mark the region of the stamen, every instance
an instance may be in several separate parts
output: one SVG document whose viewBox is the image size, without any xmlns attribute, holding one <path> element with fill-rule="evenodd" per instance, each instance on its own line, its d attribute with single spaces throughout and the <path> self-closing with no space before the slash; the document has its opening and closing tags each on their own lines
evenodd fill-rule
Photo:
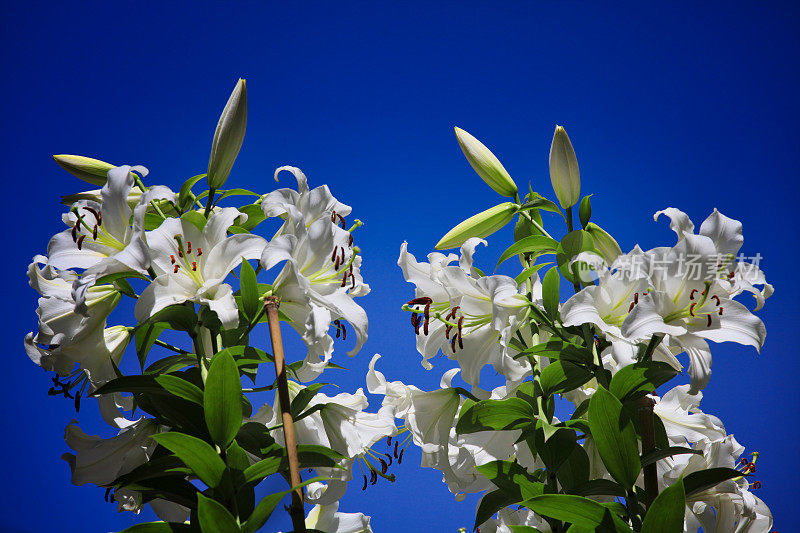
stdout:
<svg viewBox="0 0 800 533">
<path fill-rule="evenodd" d="M 350 275 L 351 283 L 351 289 L 354 290 L 355 290 L 356 286 L 355 288 L 356 281 L 355 276 L 352 275 L 352 271 Z M 351 267 L 352 269 L 352 264 Z"/>
<path fill-rule="evenodd" d="M 710 327 L 712 323 L 711 314 L 707 315 L 707 327 Z"/>
<path fill-rule="evenodd" d="M 693 301 L 695 292 L 697 292 L 697 289 L 692 289 L 691 293 L 690 291 L 690 295 L 689 297 L 691 301 L 692 299 Z"/>
<path fill-rule="evenodd" d="M 340 260 L 338 256 L 337 256 L 335 261 L 334 268 L 337 272 L 340 265 Z"/>
<path fill-rule="evenodd" d="M 190 254 L 192 250 L 192 246 L 190 241 L 187 241 L 187 253 Z"/>
<path fill-rule="evenodd" d="M 332 211 L 331 218 L 331 222 L 334 223 L 335 223 L 336 217 L 336 211 Z"/>
<path fill-rule="evenodd" d="M 85 239 L 85 235 L 80 235 L 76 241 L 78 249 L 81 250 L 83 241 Z"/>
<path fill-rule="evenodd" d="M 335 337 L 338 339 L 340 335 L 340 328 L 341 328 L 339 320 L 336 320 L 332 322 L 336 327 L 336 332 Z"/>
<path fill-rule="evenodd" d="M 340 287 L 344 287 L 347 281 L 348 273 L 349 272 L 345 271 L 343 277 L 342 276 L 342 281 L 340 285 Z"/>
<path fill-rule="evenodd" d="M 735 271 L 734 273 L 733 271 L 729 273 L 727 277 L 729 278 L 727 279 L 732 279 L 735 275 Z"/>
<path fill-rule="evenodd" d="M 79 229 L 79 222 L 75 222 L 77 223 L 73 226 L 71 233 L 72 233 L 73 242 L 77 242 L 77 236 Z"/>
<path fill-rule="evenodd" d="M 333 262 L 336 260 L 338 253 L 338 246 L 335 246 L 333 250 L 333 252 L 331 256 L 330 261 Z"/>
<path fill-rule="evenodd" d="M 398 459 L 398 464 L 401 464 L 402 462 L 403 454 L 405 450 L 405 448 L 401 450 Z"/>
<path fill-rule="evenodd" d="M 340 222 L 342 229 L 346 229 L 346 224 L 345 220 L 343 216 L 337 213 L 337 215 L 336 215 Z"/>
<path fill-rule="evenodd" d="M 382 459 L 384 458 L 378 458 L 379 463 L 380 461 L 381 467 L 381 473 L 384 474 L 387 472 L 388 468 L 388 464 Z"/>
<path fill-rule="evenodd" d="M 446 338 L 447 339 L 449 340 L 450 331 L 452 330 L 453 326 L 451 325 L 447 325 L 445 330 Z"/>
<path fill-rule="evenodd" d="M 192 262 L 192 270 L 195 271 L 197 270 L 197 266 L 196 262 Z"/>
<path fill-rule="evenodd" d="M 418 305 L 429 304 L 427 303 L 432 303 L 432 299 L 428 297 L 420 297 L 412 299 L 408 302 L 407 303 L 408 306 Z"/>
<path fill-rule="evenodd" d="M 197 251 L 196 256 L 198 256 L 198 257 L 202 255 L 202 251 L 201 247 L 197 247 Z"/>
<path fill-rule="evenodd" d="M 363 482 L 362 491 L 365 491 L 367 487 L 367 478 L 365 474 L 362 474 L 363 478 Z"/>
<path fill-rule="evenodd" d="M 83 206 L 83 209 L 89 212 L 93 215 L 95 219 L 97 224 L 99 225 L 101 221 L 100 214 L 99 212 L 94 209 L 87 206 Z"/>
<path fill-rule="evenodd" d="M 400 441 L 395 441 L 393 454 L 396 459 L 398 456 L 398 442 Z"/>
<path fill-rule="evenodd" d="M 392 436 L 387 436 L 387 446 L 391 446 L 392 442 Z"/>
<path fill-rule="evenodd" d="M 348 246 L 352 247 L 354 240 L 352 234 L 350 234 L 348 240 Z"/>
<path fill-rule="evenodd" d="M 347 333 L 347 329 L 345 327 L 344 323 L 339 322 L 342 330 L 342 340 L 346 340 Z"/>
<path fill-rule="evenodd" d="M 175 256 L 174 255 L 170 255 L 171 263 L 172 264 L 174 265 L 176 262 Z"/>
<path fill-rule="evenodd" d="M 451 349 L 452 352 L 455 353 L 455 344 L 458 338 L 458 335 L 454 335 L 450 343 Z"/>
<path fill-rule="evenodd" d="M 98 229 L 98 225 L 95 225 L 93 228 L 92 236 L 93 240 L 95 240 L 97 239 Z"/>
<path fill-rule="evenodd" d="M 718 295 L 713 295 L 712 298 L 716 300 L 716 305 L 719 306 L 720 304 L 720 299 Z"/>
<path fill-rule="evenodd" d="M 634 295 L 634 304 L 638 304 L 638 299 L 639 295 L 637 291 Z"/>
<path fill-rule="evenodd" d="M 630 313 L 633 309 L 636 304 L 635 302 L 631 302 L 631 304 L 630 304 L 628 312 Z"/>
<path fill-rule="evenodd" d="M 430 308 L 431 304 L 430 302 L 425 305 L 424 312 L 424 327 L 423 331 L 425 336 L 427 336 L 429 332 L 430 312 Z"/>
<path fill-rule="evenodd" d="M 390 467 L 392 464 L 393 463 L 391 455 L 387 453 L 382 454 L 385 455 L 388 459 L 388 466 Z M 389 438 L 391 438 L 390 436 Z"/>
<path fill-rule="evenodd" d="M 755 481 L 750 487 L 751 489 L 756 490 L 761 488 L 761 484 L 759 481 Z"/>
<path fill-rule="evenodd" d="M 180 265 L 176 264 L 175 263 L 173 273 L 177 273 L 180 267 Z"/>
<path fill-rule="evenodd" d="M 345 263 L 345 252 L 344 247 L 340 247 L 341 253 L 341 258 L 340 263 L 343 264 Z"/>
<path fill-rule="evenodd" d="M 696 305 L 696 303 L 692 303 L 690 306 L 689 310 L 689 314 L 692 316 L 696 316 L 694 314 L 694 309 Z"/>
<path fill-rule="evenodd" d="M 723 314 L 723 307 L 720 307 L 719 310 L 719 315 L 722 316 Z"/>
<path fill-rule="evenodd" d="M 377 471 L 375 470 L 371 470 L 370 483 L 371 485 L 375 485 L 377 481 L 378 476 L 377 475 Z"/>
</svg>

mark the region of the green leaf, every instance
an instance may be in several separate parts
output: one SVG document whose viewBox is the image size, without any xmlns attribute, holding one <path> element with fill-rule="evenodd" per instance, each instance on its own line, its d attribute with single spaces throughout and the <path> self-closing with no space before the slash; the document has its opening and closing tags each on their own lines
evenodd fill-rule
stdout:
<svg viewBox="0 0 800 533">
<path fill-rule="evenodd" d="M 523 467 L 515 462 L 498 460 L 474 467 L 477 471 L 489 479 L 495 486 L 517 502 L 529 499 L 535 496 L 542 494 L 544 490 L 544 484 L 538 481 Z"/>
<path fill-rule="evenodd" d="M 643 522 L 641 531 L 645 533 L 682 533 L 684 524 L 684 515 L 686 503 L 683 478 L 679 478 L 677 482 L 663 490 L 655 499 L 647 512 Z"/>
<path fill-rule="evenodd" d="M 207 221 L 205 217 L 200 213 L 196 211 L 188 211 L 181 216 L 181 220 L 183 220 L 190 223 L 197 228 L 198 232 L 202 233 L 203 230 Z"/>
<path fill-rule="evenodd" d="M 551 238 L 541 235 L 531 235 L 516 242 L 504 251 L 499 258 L 497 265 L 498 266 L 513 256 L 520 254 L 532 254 L 536 256 L 548 254 L 555 254 L 558 242 Z"/>
<path fill-rule="evenodd" d="M 592 435 L 602 460 L 612 477 L 619 483 L 627 489 L 632 489 L 641 469 L 636 432 L 634 424 L 618 399 L 600 385 L 590 401 L 588 412 L 588 420 Z"/>
<path fill-rule="evenodd" d="M 236 520 L 224 506 L 216 501 L 207 497 L 202 494 L 198 494 L 198 520 L 202 531 L 218 533 L 237 533 L 241 531 L 239 526 Z"/>
<path fill-rule="evenodd" d="M 205 391 L 203 397 L 203 403 L 205 411 L 205 421 L 212 439 L 222 448 L 226 448 L 237 433 L 242 423 L 242 405 L 241 400 L 242 394 L 241 383 L 238 368 L 231 354 L 223 350 L 212 358 L 205 384 Z"/>
<path fill-rule="evenodd" d="M 169 328 L 180 331 L 192 332 L 196 326 L 198 319 L 195 310 L 191 307 L 179 304 L 166 307 L 149 318 L 144 324 L 155 324 L 161 322 L 168 324 Z"/>
<path fill-rule="evenodd" d="M 136 329 L 134 336 L 137 355 L 141 369 L 144 369 L 144 365 L 147 355 L 160 334 L 167 328 L 168 324 L 164 323 L 153 323 Z"/>
<path fill-rule="evenodd" d="M 525 211 L 535 209 L 539 209 L 556 213 L 563 215 L 563 214 L 557 205 L 553 202 L 543 197 L 537 193 L 533 192 L 530 196 L 530 200 L 525 203 L 520 209 Z"/>
<path fill-rule="evenodd" d="M 510 497 L 501 490 L 487 492 L 481 499 L 476 514 L 474 529 L 476 529 L 490 518 L 501 509 L 515 503 L 514 497 Z"/>
<path fill-rule="evenodd" d="M 181 210 L 188 208 L 191 204 L 191 189 L 198 181 L 205 178 L 207 174 L 200 174 L 187 179 L 181 186 L 178 196 L 178 204 Z"/>
<path fill-rule="evenodd" d="M 194 384 L 186 380 L 176 376 L 166 374 L 157 376 L 156 375 L 155 380 L 159 385 L 172 394 L 179 397 L 203 406 L 203 391 Z"/>
<path fill-rule="evenodd" d="M 577 230 L 567 234 L 561 241 L 558 246 L 556 256 L 556 261 L 560 272 L 568 281 L 573 282 L 577 281 L 570 270 L 569 263 L 573 258 L 582 252 L 592 252 L 597 253 L 594 248 L 593 240 L 590 234 L 583 230 Z"/>
<path fill-rule="evenodd" d="M 662 449 L 655 449 L 641 456 L 642 467 L 647 466 L 667 457 L 670 457 L 674 455 L 685 454 L 692 454 L 703 455 L 702 451 L 683 447 L 670 447 Z"/>
<path fill-rule="evenodd" d="M 186 367 L 195 365 L 197 360 L 193 354 L 177 354 L 163 358 L 154 362 L 144 370 L 144 374 L 155 374 L 170 373 Z"/>
<path fill-rule="evenodd" d="M 152 457 L 146 462 L 126 474 L 120 476 L 112 482 L 112 485 L 118 488 L 131 484 L 158 477 L 171 476 L 178 474 L 188 475 L 192 473 L 191 469 L 187 468 L 184 462 L 180 460 L 177 456 L 170 454 Z"/>
<path fill-rule="evenodd" d="M 289 490 L 271 494 L 262 499 L 251 514 L 247 521 L 241 526 L 242 533 L 255 533 L 261 528 L 270 516 L 275 508 L 282 498 L 294 490 L 301 488 L 311 483 L 322 481 L 329 481 L 329 478 L 319 476 L 306 480 Z"/>
<path fill-rule="evenodd" d="M 609 386 L 609 391 L 621 401 L 623 402 L 638 398 L 653 391 L 658 387 L 678 375 L 679 371 L 666 363 L 654 361 L 644 361 L 625 366 L 614 375 Z"/>
<path fill-rule="evenodd" d="M 240 223 L 241 227 L 251 232 L 255 227 L 266 219 L 260 204 L 260 202 L 255 204 L 249 204 L 239 208 L 239 211 L 247 216 L 247 220 Z"/>
<path fill-rule="evenodd" d="M 100 396 L 106 394 L 118 392 L 141 393 L 152 392 L 163 393 L 164 389 L 155 381 L 153 376 L 147 375 L 134 375 L 130 376 L 122 376 L 114 379 L 108 382 L 89 394 L 89 396 Z"/>
<path fill-rule="evenodd" d="M 240 308 L 248 319 L 252 320 L 258 313 L 260 305 L 256 274 L 249 261 L 243 260 L 241 266 L 240 281 L 242 306 Z"/>
<path fill-rule="evenodd" d="M 625 489 L 620 485 L 613 481 L 605 479 L 595 479 L 571 488 L 567 491 L 571 494 L 582 496 L 594 496 L 603 495 L 625 497 L 627 494 Z"/>
<path fill-rule="evenodd" d="M 557 470 L 556 475 L 559 482 L 565 492 L 570 492 L 571 487 L 581 486 L 589 481 L 590 471 L 590 463 L 588 455 L 582 446 L 575 444 L 572 448 L 572 452 Z M 553 439 L 550 439 L 547 444 L 549 445 Z"/>
<path fill-rule="evenodd" d="M 478 402 L 469 408 L 466 412 L 461 414 L 456 426 L 456 430 L 458 434 L 472 433 L 480 431 L 493 430 L 497 431 L 519 429 L 531 424 L 534 414 L 533 407 L 527 402 L 518 398 L 509 398 L 502 400 L 485 400 Z"/>
<path fill-rule="evenodd" d="M 543 304 L 545 311 L 550 319 L 554 321 L 559 318 L 558 306 L 559 302 L 560 277 L 557 268 L 551 268 L 545 275 L 542 284 L 542 292 Z"/>
<path fill-rule="evenodd" d="M 171 432 L 157 434 L 152 436 L 154 440 L 178 456 L 188 467 L 192 469 L 199 478 L 210 487 L 218 486 L 225 470 L 225 464 L 212 447 L 203 440 L 181 433 Z"/>
<path fill-rule="evenodd" d="M 574 362 L 590 362 L 592 359 L 592 352 L 583 346 L 557 339 L 551 339 L 546 342 L 538 344 L 530 348 L 525 349 L 518 354 L 513 358 L 528 357 L 546 357 L 552 360 L 564 360 Z"/>
<path fill-rule="evenodd" d="M 527 507 L 540 515 L 550 517 L 585 528 L 593 528 L 598 532 L 631 532 L 631 529 L 615 516 L 604 506 L 592 500 L 578 496 L 562 494 L 546 494 L 532 498 L 522 504 Z"/>
<path fill-rule="evenodd" d="M 295 419 L 299 416 L 321 388 L 328 384 L 326 383 L 315 383 L 300 390 L 291 402 L 290 411 L 293 419 Z"/>
<path fill-rule="evenodd" d="M 743 477 L 743 473 L 735 469 L 718 467 L 694 472 L 686 476 L 683 481 L 686 495 L 687 498 L 702 491 L 715 486 L 720 483 L 733 478 Z"/>
<path fill-rule="evenodd" d="M 544 368 L 541 373 L 540 380 L 543 390 L 546 395 L 571 391 L 592 379 L 593 374 L 583 367 L 569 361 L 563 361 L 559 360 L 553 362 Z"/>
<path fill-rule="evenodd" d="M 536 264 L 526 269 L 514 278 L 518 286 L 520 286 L 536 272 L 540 269 L 545 266 L 551 265 L 552 263 L 551 261 L 546 263 Z"/>
</svg>

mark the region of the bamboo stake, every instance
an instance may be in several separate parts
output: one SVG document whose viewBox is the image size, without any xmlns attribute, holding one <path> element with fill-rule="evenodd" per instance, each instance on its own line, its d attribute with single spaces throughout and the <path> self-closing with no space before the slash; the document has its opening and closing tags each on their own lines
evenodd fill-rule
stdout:
<svg viewBox="0 0 800 533">
<path fill-rule="evenodd" d="M 264 304 L 267 315 L 275 366 L 279 401 L 281 408 L 284 435 L 287 454 L 289 463 L 290 479 L 292 486 L 300 485 L 301 481 L 293 421 L 290 410 L 291 405 L 289 395 L 278 312 L 279 302 L 277 298 L 269 297 Z M 303 492 L 300 488 L 292 492 L 292 502 L 289 510 L 295 533 L 305 532 L 305 516 L 303 500 Z"/>
</svg>

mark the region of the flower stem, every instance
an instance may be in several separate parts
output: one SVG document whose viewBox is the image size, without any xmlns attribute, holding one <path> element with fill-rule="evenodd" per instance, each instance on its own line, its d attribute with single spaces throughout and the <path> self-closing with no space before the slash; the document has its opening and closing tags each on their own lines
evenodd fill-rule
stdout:
<svg viewBox="0 0 800 533">
<path fill-rule="evenodd" d="M 278 310 L 278 298 L 270 297 L 264 303 L 267 315 L 276 372 L 276 378 L 284 432 L 284 437 L 289 465 L 291 487 L 299 485 L 301 481 L 293 421 L 290 409 L 291 405 L 289 395 Z M 289 511 L 295 532 L 302 533 L 306 532 L 302 489 L 298 489 L 292 492 L 292 501 Z"/>
<path fill-rule="evenodd" d="M 207 219 L 210 213 L 212 207 L 216 189 L 213 188 L 209 189 L 206 205 L 204 212 L 204 217 Z"/>
<path fill-rule="evenodd" d="M 650 398 L 642 397 L 637 402 L 637 410 L 640 424 L 642 440 L 642 451 L 643 455 L 655 449 L 655 436 L 654 421 L 653 402 Z M 658 479 L 656 463 L 654 462 L 644 467 L 644 474 L 645 492 L 644 503 L 646 508 L 649 508 L 658 493 Z"/>
</svg>

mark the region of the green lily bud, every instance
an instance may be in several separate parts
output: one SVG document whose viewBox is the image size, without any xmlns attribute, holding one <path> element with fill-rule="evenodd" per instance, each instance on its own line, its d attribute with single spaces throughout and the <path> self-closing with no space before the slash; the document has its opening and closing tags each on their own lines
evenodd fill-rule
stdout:
<svg viewBox="0 0 800 533">
<path fill-rule="evenodd" d="M 247 97 L 245 79 L 239 79 L 222 113 L 214 134 L 207 174 L 207 182 L 210 189 L 218 189 L 225 183 L 241 148 L 245 134 L 247 119 Z"/>
<path fill-rule="evenodd" d="M 448 249 L 461 246 L 468 239 L 474 237 L 484 238 L 499 230 L 511 221 L 519 206 L 511 202 L 505 202 L 475 215 L 460 223 L 446 234 L 434 247 L 438 250 Z"/>
<path fill-rule="evenodd" d="M 592 236 L 595 249 L 601 253 L 607 265 L 611 265 L 615 259 L 622 255 L 622 251 L 619 245 L 613 237 L 597 225 L 589 221 L 584 230 Z"/>
<path fill-rule="evenodd" d="M 590 195 L 584 197 L 581 201 L 579 208 L 579 217 L 582 227 L 586 227 L 591 217 L 592 211 L 590 200 Z"/>
<path fill-rule="evenodd" d="M 484 145 L 469 133 L 455 126 L 455 132 L 460 146 L 469 163 L 480 177 L 494 190 L 501 195 L 514 198 L 517 193 L 518 188 L 509 174 L 494 154 Z"/>
<path fill-rule="evenodd" d="M 574 149 L 566 132 L 562 126 L 556 126 L 551 146 L 549 158 L 549 164 L 551 183 L 562 208 L 566 209 L 578 203 L 580 192 L 580 175 L 577 160 Z"/>
<path fill-rule="evenodd" d="M 53 156 L 55 162 L 65 170 L 80 179 L 96 186 L 104 186 L 107 180 L 107 172 L 116 166 L 96 159 L 75 155 L 61 154 Z"/>
</svg>

